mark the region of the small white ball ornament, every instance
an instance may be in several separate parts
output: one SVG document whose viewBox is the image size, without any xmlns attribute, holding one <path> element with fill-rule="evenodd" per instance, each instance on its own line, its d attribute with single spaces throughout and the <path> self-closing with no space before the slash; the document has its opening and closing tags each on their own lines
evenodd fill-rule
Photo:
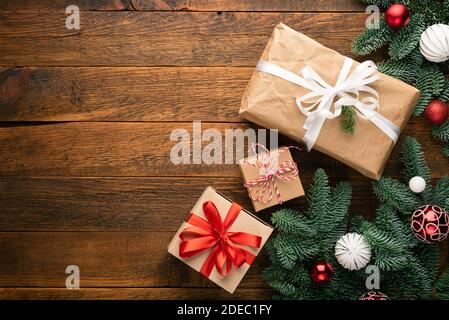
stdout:
<svg viewBox="0 0 449 320">
<path fill-rule="evenodd" d="M 444 24 L 436 24 L 427 28 L 422 34 L 420 40 L 420 50 L 423 56 L 429 61 L 438 63 L 443 62 L 449 59 L 449 26 Z"/>
<path fill-rule="evenodd" d="M 345 269 L 354 270 L 358 270 L 366 266 L 369 262 L 371 258 L 371 248 L 362 235 L 355 233 L 347 233 L 338 240 L 335 247 L 335 255 L 339 264 L 343 266 Z"/>
<path fill-rule="evenodd" d="M 409 187 L 412 192 L 416 193 L 420 193 L 424 191 L 426 187 L 426 182 L 423 177 L 418 176 L 414 176 L 416 177 L 411 178 L 409 182 Z"/>
</svg>

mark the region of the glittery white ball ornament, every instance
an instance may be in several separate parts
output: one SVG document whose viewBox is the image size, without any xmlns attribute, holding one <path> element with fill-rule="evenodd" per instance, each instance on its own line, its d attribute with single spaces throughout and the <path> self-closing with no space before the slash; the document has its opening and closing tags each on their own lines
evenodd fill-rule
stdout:
<svg viewBox="0 0 449 320">
<path fill-rule="evenodd" d="M 409 187 L 412 192 L 416 193 L 420 193 L 424 191 L 426 187 L 426 182 L 423 177 L 418 176 L 414 176 L 416 177 L 411 178 L 409 182 Z"/>
<path fill-rule="evenodd" d="M 371 258 L 371 248 L 362 235 L 355 233 L 347 233 L 338 240 L 335 247 L 335 255 L 339 263 L 345 268 L 351 270 L 358 270 L 366 266 L 369 262 Z"/>
<path fill-rule="evenodd" d="M 449 59 L 449 26 L 444 24 L 436 24 L 427 28 L 422 34 L 420 40 L 420 50 L 423 56 L 429 61 L 438 63 L 443 62 Z"/>
</svg>

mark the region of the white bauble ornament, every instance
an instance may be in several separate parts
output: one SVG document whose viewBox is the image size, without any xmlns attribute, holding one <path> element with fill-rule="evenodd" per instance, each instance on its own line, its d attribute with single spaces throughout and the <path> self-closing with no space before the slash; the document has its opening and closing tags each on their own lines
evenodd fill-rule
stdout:
<svg viewBox="0 0 449 320">
<path fill-rule="evenodd" d="M 423 177 L 418 176 L 414 176 L 416 177 L 411 178 L 409 182 L 409 187 L 412 192 L 416 193 L 420 193 L 424 191 L 426 187 L 426 182 Z"/>
<path fill-rule="evenodd" d="M 335 247 L 335 255 L 339 263 L 345 268 L 351 270 L 358 270 L 366 266 L 369 262 L 371 258 L 371 248 L 362 235 L 355 233 L 347 233 L 338 240 Z"/>
<path fill-rule="evenodd" d="M 445 61 L 449 59 L 449 26 L 444 24 L 436 24 L 427 28 L 422 34 L 420 40 L 420 50 L 423 56 L 429 61 L 438 63 Z"/>
</svg>

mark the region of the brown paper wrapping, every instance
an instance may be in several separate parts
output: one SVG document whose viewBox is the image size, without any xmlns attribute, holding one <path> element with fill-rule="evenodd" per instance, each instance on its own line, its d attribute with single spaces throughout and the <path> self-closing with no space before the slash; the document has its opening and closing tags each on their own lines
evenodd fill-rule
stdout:
<svg viewBox="0 0 449 320">
<path fill-rule="evenodd" d="M 301 142 L 305 132 L 303 126 L 306 118 L 298 109 L 295 103 L 295 97 L 300 97 L 308 92 L 308 90 L 285 80 L 263 72 L 255 71 L 248 85 L 242 101 L 240 112 L 242 117 L 261 126 L 272 129 L 278 129 L 280 133 L 294 140 Z M 315 144 L 314 148 L 346 164 L 370 178 L 379 179 L 394 147 L 394 142 L 370 121 L 358 116 L 354 134 L 343 133 L 338 118 L 326 121 Z M 335 84 L 345 57 L 310 38 L 292 29 L 281 23 L 275 29 L 260 59 L 268 61 L 294 73 L 299 73 L 302 68 L 309 64 L 328 84 Z M 371 85 L 380 95 L 380 109 L 377 111 L 402 129 L 408 121 L 419 98 L 419 90 L 401 81 L 381 73 L 380 79 Z M 352 67 L 352 71 L 359 63 L 355 62 Z"/>
<path fill-rule="evenodd" d="M 262 237 L 261 248 L 254 248 L 243 246 L 242 247 L 256 255 L 259 253 L 273 231 L 273 228 L 247 211 L 243 209 L 228 231 L 239 231 L 257 235 Z M 232 204 L 232 202 L 216 192 L 214 188 L 208 187 L 203 193 L 191 211 L 206 220 L 202 208 L 203 203 L 207 201 L 211 201 L 215 204 L 223 220 Z M 225 277 L 221 276 L 214 267 L 209 279 L 227 291 L 233 293 L 250 267 L 251 266 L 245 263 L 239 268 L 233 267 L 231 273 Z M 201 254 L 188 259 L 184 259 L 179 256 L 179 245 L 181 241 L 179 235 L 186 227 L 190 226 L 188 223 L 184 222 L 175 235 L 168 247 L 168 252 L 199 272 L 204 262 L 210 251 L 209 250 Z"/>
<path fill-rule="evenodd" d="M 282 196 L 283 202 L 305 195 L 300 179 L 298 174 L 295 178 L 289 181 L 285 181 L 278 179 L 275 180 L 279 191 Z M 259 169 L 241 160 L 240 165 L 241 172 L 244 179 L 245 183 L 251 181 L 260 176 Z M 270 202 L 266 203 L 258 201 L 251 199 L 254 209 L 257 212 L 262 210 L 273 206 L 279 204 L 278 199 L 273 189 L 273 197 Z M 285 161 L 293 161 L 290 151 L 288 149 L 278 154 L 278 150 L 271 150 L 270 152 L 272 157 L 277 159 L 278 165 Z M 251 163 L 256 159 L 255 154 L 254 156 L 248 158 L 245 160 Z"/>
</svg>

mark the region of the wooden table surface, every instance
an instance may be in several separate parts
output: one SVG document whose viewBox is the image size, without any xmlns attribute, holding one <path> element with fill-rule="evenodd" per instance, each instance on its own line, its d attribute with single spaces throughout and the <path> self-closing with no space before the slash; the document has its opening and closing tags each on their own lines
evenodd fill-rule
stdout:
<svg viewBox="0 0 449 320">
<path fill-rule="evenodd" d="M 23 0 L 0 2 L 0 298 L 20 299 L 57 298 L 175 299 L 190 298 L 270 298 L 272 292 L 261 279 L 261 271 L 268 262 L 264 253 L 256 261 L 233 296 L 228 294 L 167 253 L 167 245 L 205 187 L 212 185 L 231 198 L 251 209 L 238 167 L 234 165 L 172 165 L 169 154 L 174 142 L 170 140 L 170 132 L 178 127 L 192 131 L 192 120 L 202 120 L 204 129 L 249 128 L 250 124 L 239 117 L 238 110 L 244 89 L 274 26 L 282 22 L 349 56 L 352 39 L 362 31 L 366 17 L 363 6 L 350 0 Z M 348 180 L 355 187 L 351 213 L 372 216 L 377 205 L 369 180 L 353 170 L 313 150 L 295 157 L 300 162 L 302 182 L 307 187 L 316 168 L 324 167 L 333 181 Z M 422 144 L 435 180 L 449 172 L 449 163 L 439 152 L 439 144 L 432 140 L 429 127 L 422 119 L 414 118 L 404 132 L 417 137 Z M 67 30 L 65 7 L 77 3 L 81 10 L 81 30 Z M 79 265 L 82 289 L 69 291 L 65 286 L 67 265 Z M 399 177 L 400 171 L 398 146 L 384 171 L 387 176 Z M 289 205 L 304 208 L 305 199 L 293 200 Z M 269 220 L 269 210 L 261 213 L 262 219 Z"/>
</svg>

